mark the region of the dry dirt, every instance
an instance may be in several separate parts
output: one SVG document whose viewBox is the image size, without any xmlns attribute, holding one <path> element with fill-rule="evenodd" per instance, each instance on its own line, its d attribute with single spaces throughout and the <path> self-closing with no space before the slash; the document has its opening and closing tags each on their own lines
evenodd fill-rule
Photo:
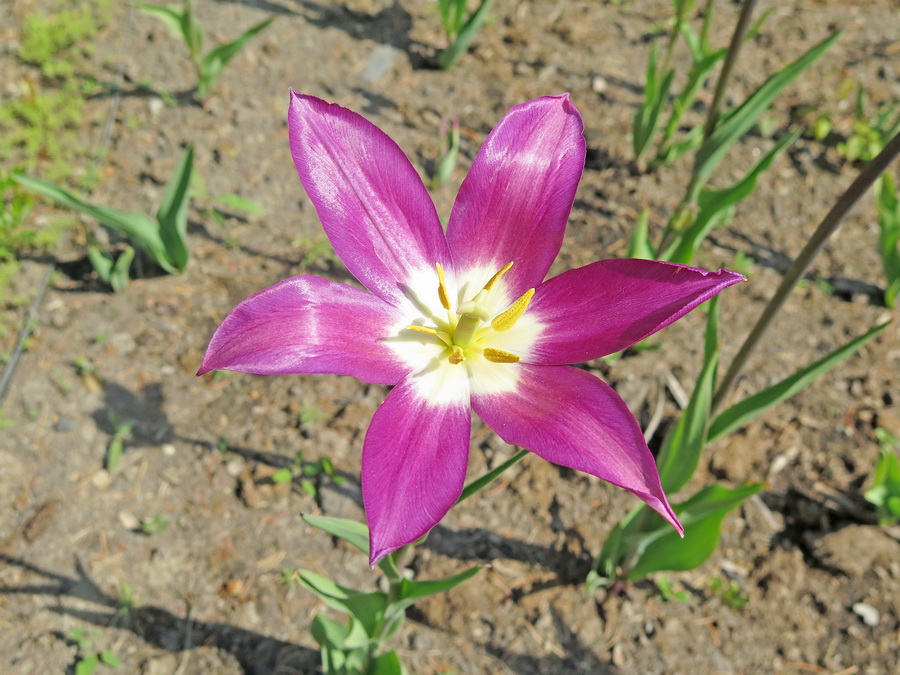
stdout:
<svg viewBox="0 0 900 675">
<path fill-rule="evenodd" d="M 96 649 L 114 649 L 127 673 L 313 673 L 319 660 L 308 624 L 321 605 L 308 591 L 279 583 L 280 569 L 302 567 L 332 575 L 345 584 L 372 589 L 378 580 L 358 553 L 303 524 L 301 512 L 361 519 L 358 473 L 362 433 L 386 390 L 335 376 L 194 376 L 210 333 L 235 303 L 261 287 L 302 271 L 348 281 L 342 265 L 315 252 L 322 237 L 314 210 L 298 182 L 287 146 L 286 114 L 289 86 L 363 112 L 397 141 L 423 173 L 434 163 L 440 116 L 459 117 L 463 130 L 461 167 L 433 196 L 444 215 L 484 135 L 510 106 L 540 95 L 569 91 L 587 123 L 588 161 L 563 250 L 552 274 L 599 258 L 621 256 L 636 216 L 645 205 L 659 227 L 687 181 L 686 164 L 643 176 L 632 171 L 629 132 L 655 27 L 670 15 L 670 3 L 659 1 L 499 0 L 469 55 L 449 74 L 432 68 L 441 39 L 435 3 L 406 0 L 196 0 L 195 9 L 214 42 L 271 15 L 278 20 L 229 65 L 205 107 L 190 102 L 191 73 L 184 50 L 155 20 L 117 4 L 93 54 L 94 79 L 113 84 L 120 64 L 125 78 L 95 200 L 152 214 L 184 144 L 192 141 L 209 194 L 237 193 L 260 203 L 265 214 L 216 222 L 203 207 L 191 211 L 189 270 L 182 276 L 141 278 L 120 294 L 107 294 L 84 266 L 83 229 L 75 229 L 52 260 L 25 260 L 13 294 L 36 295 L 46 268 L 56 266 L 2 408 L 13 423 L 0 434 L 0 671 L 18 674 L 65 672 L 76 660 L 70 631 L 87 627 Z M 411 673 L 835 673 L 876 675 L 896 672 L 900 631 L 900 543 L 895 532 L 878 527 L 862 496 L 879 450 L 873 431 L 879 425 L 900 435 L 900 339 L 895 328 L 786 404 L 711 447 L 690 490 L 710 482 L 767 481 L 767 491 L 727 518 L 719 551 L 696 571 L 669 575 L 689 593 L 689 602 L 665 601 L 649 580 L 612 595 L 586 595 L 582 581 L 607 532 L 634 503 L 630 494 L 529 457 L 489 489 L 452 511 L 418 551 L 411 565 L 420 576 L 450 575 L 476 562 L 491 566 L 467 585 L 415 607 L 395 643 Z M 803 105 L 832 111 L 837 134 L 849 131 L 853 107 L 835 95 L 846 78 L 863 84 L 874 102 L 899 99 L 898 6 L 891 0 L 761 2 L 771 18 L 742 54 L 730 96 L 734 101 L 837 27 L 845 32 L 839 43 L 776 102 L 771 121 L 778 134 L 792 127 Z M 858 169 L 844 163 L 833 145 L 801 138 L 700 254 L 700 267 L 729 266 L 737 250 L 754 257 L 750 282 L 722 294 L 722 345 L 726 364 L 764 305 L 789 261 Z M 815 263 L 811 276 L 848 290 L 832 295 L 815 282 L 798 289 L 736 388 L 736 396 L 751 393 L 889 317 L 876 296 L 882 283 L 872 200 L 866 198 Z M 670 380 L 689 388 L 699 368 L 700 312 L 660 334 L 660 349 L 590 366 L 618 389 L 645 425 L 663 391 L 666 426 L 678 411 Z M 273 469 L 287 465 L 299 450 L 308 461 L 327 455 L 348 480 L 341 486 L 322 481 L 317 498 L 265 484 Z M 16 30 L 27 11 L 55 9 L 52 0 L 5 0 L 1 69 L 5 87 L 28 69 L 15 59 Z M 474 428 L 470 475 L 478 474 L 513 452 L 479 423 Z M 752 135 L 735 149 L 714 180 L 725 185 L 773 141 Z M 134 425 L 120 469 L 110 477 L 101 464 L 114 430 L 110 412 Z M 99 145 L 112 97 L 92 99 L 82 137 Z M 750 602 L 741 610 L 729 606 L 709 590 L 716 576 L 736 580 Z M 12 350 L 28 307 L 4 307 L 2 349 Z M 714 32 L 716 44 L 727 43 L 738 6 L 720 1 Z M 159 534 L 142 534 L 140 522 L 158 515 L 170 522 Z M 172 106 L 138 85 L 142 79 L 177 98 Z M 133 610 L 116 611 L 130 588 Z M 79 372 L 78 359 L 90 359 L 96 370 Z"/>
</svg>

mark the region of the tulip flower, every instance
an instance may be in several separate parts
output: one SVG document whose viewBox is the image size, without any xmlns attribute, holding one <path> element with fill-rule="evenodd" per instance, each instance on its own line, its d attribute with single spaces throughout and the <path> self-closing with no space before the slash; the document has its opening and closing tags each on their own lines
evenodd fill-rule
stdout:
<svg viewBox="0 0 900 675">
<path fill-rule="evenodd" d="M 744 277 L 731 271 L 710 272 L 664 262 L 624 259 L 599 261 L 544 280 L 560 248 L 584 164 L 585 146 L 581 116 L 566 95 L 544 97 L 513 107 L 487 137 L 460 189 L 445 232 L 423 182 L 404 153 L 387 135 L 355 112 L 292 91 L 289 114 L 290 147 L 298 173 L 336 253 L 364 289 L 307 275 L 286 279 L 246 299 L 232 310 L 212 337 L 199 374 L 216 369 L 264 374 L 333 373 L 393 387 L 373 416 L 363 444 L 361 474 L 363 500 L 370 531 L 370 564 L 427 533 L 457 501 L 465 483 L 473 411 L 507 443 L 520 446 L 551 462 L 582 471 L 634 493 L 681 533 L 681 526 L 662 489 L 654 459 L 632 414 L 619 396 L 598 377 L 572 365 L 615 353 L 649 336 Z"/>
</svg>

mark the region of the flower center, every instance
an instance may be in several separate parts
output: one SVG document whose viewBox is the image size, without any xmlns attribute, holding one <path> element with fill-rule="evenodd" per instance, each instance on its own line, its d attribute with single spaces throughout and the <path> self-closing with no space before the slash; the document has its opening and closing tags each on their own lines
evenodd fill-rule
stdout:
<svg viewBox="0 0 900 675">
<path fill-rule="evenodd" d="M 489 347 L 492 335 L 510 330 L 526 310 L 535 292 L 534 288 L 528 290 L 504 311 L 492 317 L 487 302 L 490 293 L 502 276 L 514 265 L 510 262 L 496 273 L 471 300 L 461 303 L 454 312 L 446 286 L 443 268 L 438 262 L 436 266 L 439 284 L 437 290 L 439 299 L 448 316 L 447 323 L 437 321 L 438 327 L 408 325 L 407 329 L 432 336 L 446 348 L 441 356 L 455 366 L 470 358 L 481 356 L 494 363 L 517 363 L 521 357 L 506 350 Z"/>
</svg>

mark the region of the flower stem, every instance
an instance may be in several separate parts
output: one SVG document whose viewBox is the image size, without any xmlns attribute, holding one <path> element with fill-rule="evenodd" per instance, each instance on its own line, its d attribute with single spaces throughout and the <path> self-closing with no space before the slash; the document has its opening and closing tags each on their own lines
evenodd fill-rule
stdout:
<svg viewBox="0 0 900 675">
<path fill-rule="evenodd" d="M 788 271 L 730 365 L 716 391 L 712 404 L 712 412 L 721 406 L 728 391 L 778 312 L 783 306 L 788 296 L 813 260 L 830 237 L 836 230 L 848 213 L 888 167 L 900 154 L 900 132 L 887 143 L 879 154 L 865 167 L 832 207 Z"/>
<path fill-rule="evenodd" d="M 741 11 L 717 83 L 713 100 L 708 111 L 704 131 L 704 140 L 708 139 L 712 134 L 718 121 L 719 110 L 721 106 L 733 68 L 735 64 L 751 19 L 757 0 L 744 0 L 741 7 Z"/>
</svg>

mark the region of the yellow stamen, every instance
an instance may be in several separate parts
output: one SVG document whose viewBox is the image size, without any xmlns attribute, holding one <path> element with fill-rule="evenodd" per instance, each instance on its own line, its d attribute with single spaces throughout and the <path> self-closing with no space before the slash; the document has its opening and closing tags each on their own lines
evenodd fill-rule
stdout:
<svg viewBox="0 0 900 675">
<path fill-rule="evenodd" d="M 465 360 L 465 353 L 463 349 L 457 345 L 452 345 L 452 352 L 448 359 L 450 363 L 456 365 L 460 363 Z"/>
<path fill-rule="evenodd" d="M 483 352 L 484 358 L 490 362 L 499 363 L 515 363 L 520 361 L 520 357 L 510 352 L 493 348 L 485 348 Z"/>
<path fill-rule="evenodd" d="M 445 283 L 445 278 L 443 269 L 440 263 L 436 263 L 436 267 L 439 280 L 438 295 L 441 303 L 445 310 L 450 310 L 450 304 L 449 297 Z"/>
<path fill-rule="evenodd" d="M 495 274 L 485 285 L 483 290 L 488 291 L 492 290 L 493 287 L 508 270 L 512 267 L 514 263 L 510 262 Z"/>
<path fill-rule="evenodd" d="M 408 325 L 406 329 L 425 334 L 437 337 L 448 346 L 452 345 L 452 338 L 447 333 L 431 327 L 416 325 Z"/>
<path fill-rule="evenodd" d="M 506 331 L 512 328 L 518 320 L 526 311 L 535 292 L 534 288 L 527 291 L 518 299 L 505 311 L 494 318 L 490 326 L 496 331 L 501 332 Z"/>
<path fill-rule="evenodd" d="M 408 325 L 406 329 L 430 335 L 438 335 L 439 331 L 435 328 L 418 325 Z"/>
</svg>

